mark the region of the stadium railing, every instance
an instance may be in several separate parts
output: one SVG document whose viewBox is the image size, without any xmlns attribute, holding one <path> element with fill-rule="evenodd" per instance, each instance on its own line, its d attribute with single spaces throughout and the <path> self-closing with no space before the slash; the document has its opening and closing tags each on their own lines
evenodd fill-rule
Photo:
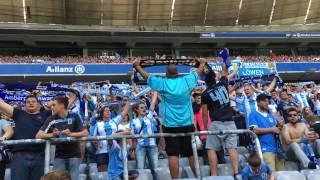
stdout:
<svg viewBox="0 0 320 180">
<path fill-rule="evenodd" d="M 174 134 L 166 133 L 161 133 L 149 135 L 134 135 L 112 136 L 98 136 L 94 137 L 74 138 L 69 137 L 63 138 L 55 138 L 47 140 L 37 139 L 8 140 L 0 143 L 3 145 L 30 144 L 45 144 L 45 162 L 44 172 L 47 173 L 50 171 L 50 159 L 51 143 L 73 142 L 78 141 L 90 141 L 113 140 L 121 140 L 121 144 L 123 160 L 123 176 L 125 180 L 129 179 L 128 178 L 128 164 L 126 147 L 126 140 L 128 139 L 151 138 L 172 137 L 187 136 L 191 136 L 192 141 L 192 145 L 194 160 L 196 172 L 196 176 L 202 178 L 200 170 L 200 166 L 199 161 L 197 150 L 195 137 L 201 135 L 216 135 L 239 134 L 243 134 L 247 133 L 254 137 L 256 151 L 262 160 L 262 154 L 258 137 L 256 134 L 249 130 L 243 129 L 235 130 L 211 131 L 204 131 L 188 133 L 178 133 Z"/>
</svg>

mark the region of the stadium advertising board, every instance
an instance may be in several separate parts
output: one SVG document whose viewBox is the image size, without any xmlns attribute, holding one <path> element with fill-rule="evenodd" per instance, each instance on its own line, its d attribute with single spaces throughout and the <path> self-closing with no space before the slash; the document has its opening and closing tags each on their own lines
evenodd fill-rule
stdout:
<svg viewBox="0 0 320 180">
<path fill-rule="evenodd" d="M 274 32 L 268 33 L 263 33 L 251 32 L 253 33 L 247 32 L 242 32 L 244 33 L 238 32 L 207 32 L 205 33 L 200 33 L 200 38 L 320 38 L 320 33 L 318 32 L 294 32 L 272 33 Z"/>
</svg>

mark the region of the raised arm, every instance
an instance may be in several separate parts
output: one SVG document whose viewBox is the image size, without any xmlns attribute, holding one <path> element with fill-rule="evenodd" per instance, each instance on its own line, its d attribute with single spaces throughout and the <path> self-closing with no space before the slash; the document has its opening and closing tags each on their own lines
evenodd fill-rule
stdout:
<svg viewBox="0 0 320 180">
<path fill-rule="evenodd" d="M 142 77 L 146 80 L 149 78 L 149 73 L 147 72 L 141 67 L 140 62 L 141 62 L 140 59 L 135 59 L 133 62 L 133 66 L 136 70 L 136 71 L 140 73 Z"/>
<path fill-rule="evenodd" d="M 239 65 L 235 68 L 234 68 L 232 73 L 228 75 L 228 80 L 230 80 L 234 78 L 236 75 L 237 77 L 238 71 L 238 70 L 240 67 L 240 63 L 237 64 Z"/>
<path fill-rule="evenodd" d="M 269 94 L 276 86 L 277 80 L 278 78 L 276 77 L 278 76 L 274 77 L 271 83 L 266 90 Z"/>
<path fill-rule="evenodd" d="M 153 92 L 153 95 L 150 107 L 150 110 L 154 110 L 155 109 L 158 97 L 158 93 L 157 92 Z"/>
<path fill-rule="evenodd" d="M 5 140 L 9 139 L 13 136 L 14 132 L 14 131 L 11 125 L 6 125 L 8 126 L 5 126 L 3 130 L 4 130 L 4 134 L 3 135 L 0 139 L 1 140 Z"/>
<path fill-rule="evenodd" d="M 200 58 L 196 60 L 200 63 L 200 64 L 198 68 L 197 69 L 197 74 L 200 75 L 202 74 L 205 68 L 206 63 L 206 59 L 202 58 Z"/>
<path fill-rule="evenodd" d="M 127 102 L 126 103 L 124 107 L 123 106 L 123 111 L 121 113 L 122 117 L 125 117 L 128 113 L 130 109 L 131 105 L 130 106 L 130 101 L 129 101 Z"/>
<path fill-rule="evenodd" d="M 0 99 L 0 111 L 2 112 L 9 117 L 12 117 L 13 115 L 14 108 L 10 105 L 3 101 L 3 99 Z"/>
</svg>

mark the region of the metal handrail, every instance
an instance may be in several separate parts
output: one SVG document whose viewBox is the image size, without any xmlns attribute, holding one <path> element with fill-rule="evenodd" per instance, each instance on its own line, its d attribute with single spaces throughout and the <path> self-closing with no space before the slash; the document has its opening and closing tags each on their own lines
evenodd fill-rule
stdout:
<svg viewBox="0 0 320 180">
<path fill-rule="evenodd" d="M 11 140 L 7 140 L 0 143 L 4 145 L 28 144 L 41 144 L 45 143 L 45 164 L 44 171 L 45 173 L 49 172 L 50 164 L 50 147 L 51 143 L 73 142 L 80 141 L 94 141 L 109 140 L 113 140 L 117 139 L 122 141 L 121 144 L 123 160 L 123 176 L 125 180 L 129 179 L 128 178 L 128 170 L 127 163 L 128 165 L 126 146 L 126 140 L 129 139 L 150 138 L 173 137 L 187 136 L 191 136 L 193 153 L 196 172 L 196 176 L 202 179 L 198 157 L 196 144 L 195 140 L 195 136 L 204 135 L 215 135 L 238 134 L 242 134 L 247 133 L 253 136 L 255 141 L 256 146 L 259 157 L 263 160 L 260 144 L 258 137 L 255 133 L 249 130 L 245 129 L 239 129 L 235 130 L 211 131 L 204 131 L 185 133 L 177 133 L 173 134 L 169 133 L 162 133 L 142 135 L 136 135 L 102 136 L 75 138 L 68 137 L 64 138 L 54 138 L 46 140 L 40 139 L 31 139 Z"/>
</svg>

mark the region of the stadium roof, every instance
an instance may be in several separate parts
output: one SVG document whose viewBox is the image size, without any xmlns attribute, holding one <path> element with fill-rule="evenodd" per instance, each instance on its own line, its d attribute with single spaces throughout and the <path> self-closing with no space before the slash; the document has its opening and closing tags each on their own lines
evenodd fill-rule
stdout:
<svg viewBox="0 0 320 180">
<path fill-rule="evenodd" d="M 0 22 L 14 22 L 29 23 L 52 24 L 91 25 L 118 26 L 202 26 L 223 26 L 246 25 L 283 25 L 320 23 L 320 0 L 2 0 L 0 3 Z"/>
</svg>

